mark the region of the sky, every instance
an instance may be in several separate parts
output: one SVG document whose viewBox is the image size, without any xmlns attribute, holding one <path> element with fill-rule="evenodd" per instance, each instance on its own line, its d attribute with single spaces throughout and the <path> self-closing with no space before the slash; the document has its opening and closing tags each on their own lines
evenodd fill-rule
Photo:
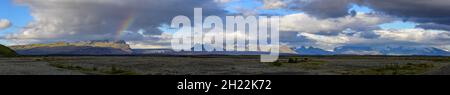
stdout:
<svg viewBox="0 0 450 95">
<path fill-rule="evenodd" d="M 0 30 L 0 36 L 5 36 L 6 34 L 13 33 L 18 31 L 23 27 L 27 25 L 32 19 L 32 17 L 29 10 L 26 6 L 24 6 L 13 4 L 14 3 L 10 0 L 3 0 L 1 1 L 0 2 L 0 19 L 5 19 L 11 21 L 9 22 L 14 22 L 14 25 L 11 26 L 6 29 L 4 29 Z M 10 44 L 3 40 L 0 40 L 1 44 Z"/>
<path fill-rule="evenodd" d="M 450 6 L 450 1 L 446 0 L 327 0 L 162 0 L 48 0 L 0 0 L 0 18 L 9 22 L 0 22 L 9 27 L 0 27 L 0 44 L 11 45 L 16 45 L 36 43 L 47 43 L 59 41 L 107 40 L 126 40 L 134 48 L 170 48 L 171 29 L 167 28 L 173 16 L 186 15 L 192 17 L 194 8 L 203 8 L 204 15 L 217 15 L 222 17 L 229 15 L 275 15 L 281 17 L 280 27 L 281 43 L 290 47 L 311 46 L 328 50 L 332 50 L 336 47 L 354 45 L 376 47 L 397 46 L 420 47 L 434 47 L 450 51 Z"/>
</svg>

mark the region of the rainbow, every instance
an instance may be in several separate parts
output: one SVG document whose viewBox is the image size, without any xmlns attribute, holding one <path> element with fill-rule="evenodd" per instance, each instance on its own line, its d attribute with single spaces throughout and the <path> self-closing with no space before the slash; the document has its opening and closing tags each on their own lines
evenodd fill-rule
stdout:
<svg viewBox="0 0 450 95">
<path fill-rule="evenodd" d="M 116 41 L 121 40 L 120 38 L 122 37 L 123 33 L 124 32 L 132 25 L 135 19 L 135 18 L 134 14 L 130 14 L 126 17 L 127 18 L 123 20 L 120 25 L 116 32 L 115 39 Z"/>
</svg>

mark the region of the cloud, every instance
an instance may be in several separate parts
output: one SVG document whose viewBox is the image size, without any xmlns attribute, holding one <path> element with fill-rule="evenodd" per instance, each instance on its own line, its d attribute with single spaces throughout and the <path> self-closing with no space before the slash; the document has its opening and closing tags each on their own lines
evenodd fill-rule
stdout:
<svg viewBox="0 0 450 95">
<path fill-rule="evenodd" d="M 0 30 L 2 30 L 10 27 L 11 26 L 11 22 L 9 20 L 5 19 L 0 19 Z"/>
<path fill-rule="evenodd" d="M 422 45 L 439 45 L 450 44 L 450 33 L 449 31 L 435 30 L 431 30 L 416 28 L 418 29 L 412 29 L 392 30 L 381 30 L 373 31 L 377 34 L 381 36 L 380 37 L 379 39 L 389 40 L 392 42 L 409 42 Z"/>
<path fill-rule="evenodd" d="M 450 31 L 450 25 L 439 24 L 431 23 L 422 23 L 424 24 L 420 24 L 415 27 L 426 29 L 430 29 L 441 30 L 445 30 Z"/>
<path fill-rule="evenodd" d="M 235 1 L 240 1 L 238 0 L 214 0 L 214 2 L 221 3 L 227 3 Z"/>
<path fill-rule="evenodd" d="M 170 43 L 172 36 L 172 35 L 165 33 L 160 34 L 162 35 L 145 35 L 144 39 L 142 40 L 131 41 L 127 41 L 131 48 L 136 49 L 141 49 L 158 48 L 170 48 L 171 43 Z"/>
<path fill-rule="evenodd" d="M 289 31 L 302 32 L 320 34 L 336 34 L 343 31 L 343 30 L 350 29 L 358 31 L 368 31 L 372 30 L 379 29 L 379 24 L 386 23 L 391 21 L 395 19 L 388 16 L 379 15 L 375 14 L 367 14 L 359 13 L 354 16 L 348 16 L 337 18 L 320 19 L 307 14 L 301 13 L 297 13 L 299 14 L 293 14 L 281 17 L 280 31 Z"/>
<path fill-rule="evenodd" d="M 375 12 L 387 14 L 404 18 L 404 20 L 408 20 L 417 22 L 428 23 L 433 23 L 450 25 L 450 8 L 447 6 L 450 6 L 450 1 L 448 0 L 394 0 L 260 0 L 266 8 L 281 8 L 293 10 L 297 10 L 311 15 L 320 18 L 335 18 L 350 15 L 349 10 L 351 8 L 350 4 L 356 4 L 360 5 L 367 6 L 375 11 Z"/>
<path fill-rule="evenodd" d="M 347 11 L 352 7 L 349 5 L 357 1 L 355 0 L 294 0 L 294 4 L 298 4 L 296 6 L 292 7 L 289 8 L 291 9 L 300 10 L 308 14 L 310 14 L 320 18 L 333 18 L 346 16 L 351 14 Z"/>
<path fill-rule="evenodd" d="M 367 41 L 367 39 L 363 38 L 358 34 L 351 35 L 347 35 L 342 33 L 340 33 L 337 35 L 323 35 L 307 33 L 300 33 L 300 37 L 303 37 L 310 40 L 312 44 L 309 46 L 313 45 L 312 46 L 320 48 L 327 50 L 333 50 L 334 48 L 348 44 L 362 42 Z"/>
<path fill-rule="evenodd" d="M 450 6 L 450 0 L 417 0 L 413 1 L 409 0 L 258 0 L 263 3 L 265 8 L 273 8 L 271 9 L 281 8 L 301 11 L 319 18 L 333 18 L 346 16 L 352 14 L 348 12 L 352 4 L 357 4 L 367 6 L 377 12 L 403 17 L 406 20 L 421 22 L 432 22 L 440 24 L 450 24 L 450 8 L 447 7 Z"/>
<path fill-rule="evenodd" d="M 306 45 L 318 47 L 329 50 L 333 49 L 335 47 L 345 45 L 364 45 L 376 47 L 377 46 L 395 45 L 416 46 L 426 46 L 439 47 L 448 50 L 450 42 L 449 35 L 450 27 L 450 8 L 445 7 L 450 5 L 450 1 L 446 0 L 421 0 L 417 1 L 405 0 L 260 0 L 265 6 L 265 8 L 274 9 L 280 8 L 302 12 L 295 14 L 287 15 L 282 17 L 282 22 L 280 28 L 282 31 L 297 32 L 299 36 L 293 36 L 291 35 L 285 36 L 293 39 L 286 39 L 290 44 L 297 45 Z M 418 23 L 416 28 L 392 30 L 383 30 L 378 27 L 381 24 L 399 20 L 403 20 L 412 21 Z M 355 4 L 368 7 L 376 11 L 366 14 L 354 12 L 349 12 L 352 4 Z M 296 43 L 296 42 L 309 43 L 307 44 Z"/>
<path fill-rule="evenodd" d="M 51 40 L 68 41 L 86 40 L 113 39 L 119 38 L 134 41 L 148 40 L 147 35 L 161 35 L 162 31 L 158 28 L 163 24 L 167 24 L 170 23 L 172 18 L 178 15 L 185 15 L 193 18 L 193 13 L 195 7 L 203 8 L 203 15 L 222 15 L 226 12 L 212 0 L 25 0 L 16 3 L 27 6 L 30 8 L 33 21 L 18 33 L 8 35 L 7 38 L 15 40 L 39 40 L 43 42 Z M 139 33 L 139 30 L 146 30 L 143 32 Z M 151 39 L 155 41 L 159 39 Z M 124 33 L 118 33 L 122 31 Z"/>
<path fill-rule="evenodd" d="M 450 43 L 450 32 L 441 30 L 434 30 L 417 28 L 415 29 L 411 29 L 389 30 L 378 30 L 370 31 L 379 37 L 370 39 L 362 37 L 362 32 L 358 32 L 353 34 L 349 34 L 341 33 L 337 35 L 322 35 L 307 33 L 300 33 L 301 37 L 305 37 L 305 38 L 309 39 L 321 48 L 329 50 L 339 46 L 350 45 L 369 46 L 373 47 L 392 46 L 422 46 L 443 47 L 447 47 Z"/>
<path fill-rule="evenodd" d="M 440 24 L 445 24 L 450 25 L 450 8 L 447 6 L 450 6 L 450 1 L 448 0 L 413 0 L 415 1 L 409 0 L 365 0 L 363 4 L 372 8 L 377 11 L 382 12 L 388 14 L 394 15 L 405 18 L 405 20 L 408 20 L 420 22 L 432 22 Z"/>
<path fill-rule="evenodd" d="M 352 14 L 347 11 L 352 7 L 350 5 L 357 2 L 359 0 L 258 0 L 264 4 L 264 8 L 269 9 L 286 9 L 299 11 L 304 12 L 318 18 L 333 18 L 346 16 Z"/>
<path fill-rule="evenodd" d="M 288 4 L 286 4 L 288 3 L 282 0 L 261 0 L 259 1 L 263 2 L 265 10 L 266 9 L 275 9 L 280 8 L 287 7 Z"/>
<path fill-rule="evenodd" d="M 329 50 L 337 46 L 348 45 L 365 45 L 372 46 L 395 45 L 408 45 L 413 46 L 422 45 L 426 45 L 450 49 L 449 37 L 450 15 L 450 1 L 446 0 L 419 0 L 415 1 L 407 0 L 297 0 L 257 0 L 264 4 L 263 8 L 249 9 L 236 9 L 239 13 L 235 14 L 252 15 L 258 15 L 259 10 L 284 9 L 298 13 L 281 16 L 280 31 L 281 29 L 280 38 L 283 44 L 287 44 L 291 46 L 298 46 L 302 45 L 317 46 Z M 16 3 L 28 6 L 34 19 L 31 23 L 17 33 L 7 35 L 6 38 L 28 43 L 39 43 L 49 41 L 64 41 L 87 40 L 112 39 L 120 38 L 128 41 L 131 46 L 135 48 L 141 48 L 150 47 L 155 48 L 170 47 L 170 34 L 163 33 L 160 29 L 162 24 L 169 24 L 173 17 L 179 15 L 184 15 L 192 17 L 194 7 L 202 7 L 204 15 L 214 15 L 225 16 L 227 12 L 223 9 L 231 2 L 239 2 L 239 0 L 22 0 Z M 380 29 L 379 25 L 398 20 L 406 20 L 419 23 L 415 29 L 386 30 Z M 376 12 L 368 13 L 349 12 L 351 3 L 369 7 Z M 126 22 L 132 22 L 127 29 L 120 29 Z M 124 30 L 119 37 L 117 32 L 120 30 Z"/>
</svg>

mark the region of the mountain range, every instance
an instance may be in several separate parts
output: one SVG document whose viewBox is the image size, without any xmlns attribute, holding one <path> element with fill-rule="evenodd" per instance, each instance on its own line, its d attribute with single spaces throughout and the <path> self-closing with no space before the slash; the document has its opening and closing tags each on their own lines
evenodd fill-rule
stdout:
<svg viewBox="0 0 450 95">
<path fill-rule="evenodd" d="M 26 45 L 10 46 L 11 49 L 15 50 L 18 54 L 25 55 L 144 55 L 155 54 L 178 55 L 208 55 L 212 54 L 229 55 L 252 55 L 267 54 L 267 52 L 241 52 L 237 51 L 233 52 L 176 52 L 170 49 L 131 49 L 129 45 L 124 41 L 117 41 L 99 40 L 94 41 L 90 41 L 68 42 L 60 42 L 45 44 L 34 44 Z M 378 47 L 360 46 L 343 46 L 335 48 L 331 51 L 324 50 L 319 48 L 309 46 L 309 47 L 304 46 L 293 48 L 286 46 L 280 46 L 280 54 L 299 55 L 415 55 L 438 56 L 450 56 L 450 52 L 442 49 L 431 47 L 417 47 L 395 46 Z"/>
<path fill-rule="evenodd" d="M 333 51 L 329 51 L 318 48 L 312 47 L 307 47 L 304 46 L 300 47 L 295 49 L 295 50 L 298 54 L 303 55 L 415 55 L 436 56 L 450 56 L 450 52 L 445 50 L 433 47 L 416 47 L 396 46 L 377 47 L 361 46 L 343 46 L 335 48 Z"/>
<path fill-rule="evenodd" d="M 119 55 L 132 54 L 132 50 L 128 44 L 124 41 L 115 41 L 101 40 L 97 40 L 95 41 L 91 41 L 69 42 L 60 42 L 45 44 L 35 44 L 25 45 L 11 46 L 10 48 L 14 50 L 19 54 L 24 55 Z"/>
</svg>

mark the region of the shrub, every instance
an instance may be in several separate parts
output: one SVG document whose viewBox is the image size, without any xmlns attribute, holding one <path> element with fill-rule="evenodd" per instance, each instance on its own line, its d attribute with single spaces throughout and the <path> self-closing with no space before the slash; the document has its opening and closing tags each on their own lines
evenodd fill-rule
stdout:
<svg viewBox="0 0 450 95">
<path fill-rule="evenodd" d="M 299 61 L 301 62 L 309 62 L 311 60 L 308 58 L 303 58 L 303 59 Z"/>
<path fill-rule="evenodd" d="M 42 61 L 44 59 L 38 58 L 33 60 L 37 61 Z"/>
<path fill-rule="evenodd" d="M 288 61 L 288 63 L 297 63 L 297 58 L 289 58 Z"/>
<path fill-rule="evenodd" d="M 276 67 L 282 66 L 282 63 L 278 61 L 276 61 L 270 64 L 273 66 L 278 66 Z"/>
</svg>

